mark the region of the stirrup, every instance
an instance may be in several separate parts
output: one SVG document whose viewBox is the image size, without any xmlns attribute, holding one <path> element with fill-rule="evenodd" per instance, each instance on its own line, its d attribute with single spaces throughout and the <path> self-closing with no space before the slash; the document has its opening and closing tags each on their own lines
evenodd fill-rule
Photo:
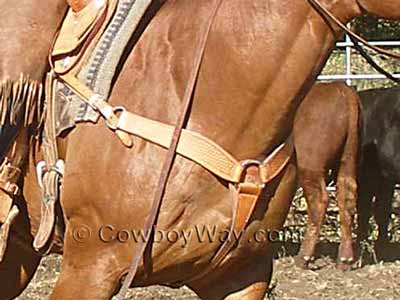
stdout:
<svg viewBox="0 0 400 300">
<path fill-rule="evenodd" d="M 36 167 L 38 182 L 43 191 L 43 200 L 41 204 L 41 216 L 39 228 L 34 240 L 33 245 L 34 249 L 44 255 L 46 255 L 50 250 L 52 246 L 52 242 L 49 242 L 54 232 L 56 218 L 55 213 L 55 208 L 59 195 L 60 182 L 64 173 L 64 161 L 59 159 L 54 167 L 47 167 L 45 162 L 39 162 Z"/>
</svg>

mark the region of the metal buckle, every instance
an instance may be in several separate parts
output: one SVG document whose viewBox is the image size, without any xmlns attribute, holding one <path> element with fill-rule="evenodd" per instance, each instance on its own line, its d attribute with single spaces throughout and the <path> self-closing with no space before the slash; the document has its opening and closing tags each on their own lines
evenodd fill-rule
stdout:
<svg viewBox="0 0 400 300">
<path fill-rule="evenodd" d="M 36 173 L 38 185 L 43 189 L 43 177 L 46 167 L 46 162 L 42 160 L 43 161 L 38 162 L 36 166 Z"/>
<path fill-rule="evenodd" d="M 8 181 L 8 182 L 5 183 L 3 188 L 5 192 L 6 192 L 12 196 L 16 196 L 18 195 L 20 190 L 19 189 L 18 185 L 14 183 L 12 183 Z"/>
<path fill-rule="evenodd" d="M 122 114 L 122 113 L 126 112 L 126 108 L 122 106 L 115 106 L 117 107 L 113 107 L 111 116 L 110 117 L 106 119 L 106 124 L 111 130 L 116 131 L 118 128 L 119 117 L 118 114 Z"/>
<path fill-rule="evenodd" d="M 244 182 L 240 182 L 237 186 L 238 191 L 241 193 L 254 194 L 254 195 L 259 194 L 259 190 L 264 188 L 265 184 L 264 183 L 260 183 L 250 182 L 242 181 Z M 244 173 L 249 167 L 253 166 L 257 167 L 258 171 L 258 175 L 260 179 L 261 177 L 261 173 L 260 168 L 262 164 L 260 161 L 251 159 L 247 159 L 249 160 L 244 160 L 240 161 L 240 165 L 242 166 L 242 177 Z"/>
</svg>

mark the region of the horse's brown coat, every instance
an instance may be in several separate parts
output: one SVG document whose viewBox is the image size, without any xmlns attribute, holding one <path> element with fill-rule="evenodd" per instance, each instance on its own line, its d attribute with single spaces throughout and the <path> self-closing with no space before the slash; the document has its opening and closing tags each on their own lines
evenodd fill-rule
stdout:
<svg viewBox="0 0 400 300">
<path fill-rule="evenodd" d="M 273 0 L 226 0 L 220 10 L 207 47 L 206 54 L 195 96 L 189 128 L 213 139 L 239 159 L 263 157 L 287 137 L 296 108 L 326 60 L 339 32 L 327 26 L 324 20 L 305 1 Z M 165 152 L 157 147 L 138 139 L 133 150 L 125 149 L 101 121 L 99 125 L 81 124 L 68 139 L 67 164 L 62 205 L 68 222 L 63 270 L 51 299 L 109 299 L 119 285 L 119 281 L 128 268 L 135 249 L 134 243 L 105 244 L 96 239 L 97 235 L 84 243 L 77 243 L 71 233 L 82 223 L 96 231 L 101 225 L 110 224 L 122 229 L 135 229 L 142 227 L 149 208 L 154 187 Z M 130 110 L 167 123 L 173 123 L 179 111 L 182 95 L 193 58 L 193 41 L 210 1 L 193 1 L 171 0 L 164 5 L 154 19 L 125 64 L 111 96 L 111 104 L 123 104 Z M 203 299 L 262 299 L 267 289 L 271 273 L 272 261 L 268 243 L 246 243 L 254 230 L 280 228 L 284 222 L 295 184 L 295 166 L 291 163 L 281 176 L 266 189 L 264 202 L 257 209 L 253 220 L 237 249 L 230 254 L 219 269 L 202 280 L 190 285 Z M 191 228 L 196 224 L 210 224 L 226 229 L 231 219 L 231 201 L 226 185 L 196 165 L 183 159 L 177 159 L 161 212 L 158 227 L 166 230 Z M 218 247 L 218 243 L 191 243 L 187 248 L 165 242 L 154 245 L 152 261 L 153 273 L 145 278 L 142 268 L 135 285 L 160 283 L 167 284 L 187 279 L 205 267 Z M 361 8 L 355 0 L 327 1 L 322 3 L 345 23 L 361 13 Z M 28 64 L 7 63 L 2 70 L 2 77 L 12 76 L 13 72 L 30 73 L 40 69 L 31 67 L 41 56 L 39 51 L 24 54 Z M 386 0 L 372 6 L 371 12 L 400 19 L 400 12 L 393 0 Z M 32 11 L 27 13 L 24 20 L 29 20 L 35 9 L 43 9 L 47 1 L 31 1 Z M 2 60 L 21 45 L 12 44 L 0 50 Z M 32 190 L 26 189 L 25 194 L 29 202 L 39 201 Z M 30 27 L 30 34 L 34 36 L 44 28 Z M 49 40 L 56 27 L 45 23 L 48 27 Z M 51 4 L 63 6 L 65 2 L 51 0 Z M 49 46 L 46 39 L 41 45 L 45 48 Z M 30 172 L 26 181 L 34 181 Z"/>
</svg>

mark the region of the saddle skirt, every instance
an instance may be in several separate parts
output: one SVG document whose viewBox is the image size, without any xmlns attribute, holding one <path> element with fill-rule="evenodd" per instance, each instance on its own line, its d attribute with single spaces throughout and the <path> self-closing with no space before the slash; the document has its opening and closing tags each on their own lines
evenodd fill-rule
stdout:
<svg viewBox="0 0 400 300">
<path fill-rule="evenodd" d="M 59 73 L 74 72 L 76 75 L 79 70 L 79 64 L 85 61 L 84 57 L 93 50 L 93 45 L 97 42 L 116 9 L 118 0 L 93 0 L 80 11 L 74 12 L 71 8 L 68 12 L 55 41 L 51 55 L 51 59 L 54 63 L 55 72 Z"/>
<path fill-rule="evenodd" d="M 59 33 L 59 37 L 56 41 L 53 51 L 52 55 L 56 56 L 61 55 L 68 55 L 79 47 L 88 36 L 91 31 L 92 31 L 96 21 L 107 6 L 105 1 L 92 1 L 84 8 L 80 11 L 76 12 L 69 10 L 65 19 L 62 27 Z"/>
<path fill-rule="evenodd" d="M 68 73 L 79 79 L 82 83 L 107 99 L 111 89 L 112 79 L 124 50 L 152 1 L 148 0 L 105 0 L 104 4 L 95 3 L 102 0 L 94 0 L 77 13 L 70 10 L 57 38 L 51 57 L 56 73 L 63 74 Z M 64 131 L 74 127 L 77 122 L 97 122 L 100 115 L 84 103 L 67 87 L 60 82 L 56 88 L 57 92 L 56 113 L 58 121 L 56 130 L 58 135 Z M 79 22 L 78 28 L 74 30 L 74 22 Z"/>
</svg>

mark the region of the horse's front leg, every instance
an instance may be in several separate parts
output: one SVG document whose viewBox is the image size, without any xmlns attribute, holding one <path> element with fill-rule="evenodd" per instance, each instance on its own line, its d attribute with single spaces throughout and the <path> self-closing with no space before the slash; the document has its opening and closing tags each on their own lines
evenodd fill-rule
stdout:
<svg viewBox="0 0 400 300">
<path fill-rule="evenodd" d="M 217 272 L 206 276 L 203 282 L 197 282 L 190 286 L 202 300 L 263 300 L 268 290 L 269 284 L 272 272 L 272 258 L 266 258 L 258 260 L 255 263 L 239 267 L 236 265 L 225 272 L 221 273 Z"/>
<path fill-rule="evenodd" d="M 74 219 L 67 224 L 64 248 L 64 252 L 62 266 L 62 271 L 58 279 L 50 299 L 55 300 L 73 300 L 77 299 L 84 300 L 110 300 L 115 293 L 119 288 L 122 271 L 121 267 L 118 262 L 121 258 L 117 260 L 118 250 L 119 246 L 101 247 L 101 240 L 98 236 L 94 225 L 90 224 L 87 220 L 83 221 Z M 131 252 L 134 253 L 134 248 Z"/>
<path fill-rule="evenodd" d="M 3 261 L 0 264 L 0 300 L 8 300 L 15 299 L 18 295 L 22 293 L 33 277 L 39 265 L 41 258 L 26 241 L 19 240 L 13 235 L 9 240 Z"/>
</svg>

